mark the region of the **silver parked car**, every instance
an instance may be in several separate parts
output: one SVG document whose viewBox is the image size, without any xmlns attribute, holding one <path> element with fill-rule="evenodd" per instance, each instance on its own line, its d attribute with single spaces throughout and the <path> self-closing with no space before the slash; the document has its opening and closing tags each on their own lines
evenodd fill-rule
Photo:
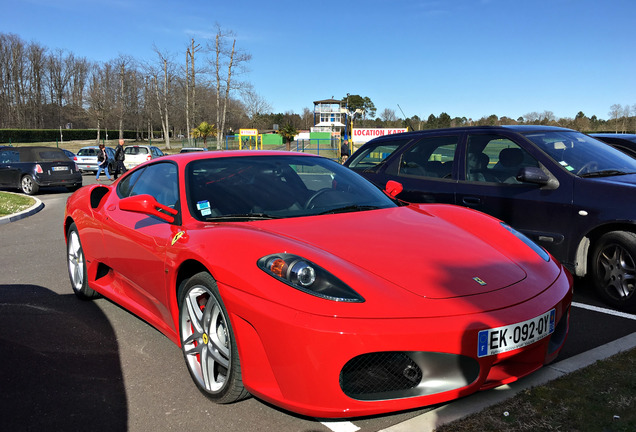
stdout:
<svg viewBox="0 0 636 432">
<path fill-rule="evenodd" d="M 88 146 L 80 149 L 74 159 L 81 172 L 97 172 L 99 164 L 98 161 L 99 146 Z M 115 150 L 109 147 L 105 147 L 109 159 L 108 172 L 113 172 L 115 165 Z"/>
</svg>

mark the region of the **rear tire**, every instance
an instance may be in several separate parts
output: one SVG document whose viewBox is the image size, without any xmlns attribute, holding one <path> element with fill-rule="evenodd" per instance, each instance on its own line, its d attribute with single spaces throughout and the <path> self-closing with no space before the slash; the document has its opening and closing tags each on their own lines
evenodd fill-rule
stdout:
<svg viewBox="0 0 636 432">
<path fill-rule="evenodd" d="M 20 185 L 22 192 L 28 195 L 32 195 L 36 194 L 39 190 L 39 185 L 37 184 L 32 176 L 27 174 L 28 175 L 23 176 L 21 180 Z"/>
<path fill-rule="evenodd" d="M 99 297 L 99 294 L 88 286 L 86 263 L 80 239 L 78 230 L 74 222 L 68 227 L 67 238 L 67 267 L 69 272 L 69 276 L 74 293 L 83 300 L 90 300 Z"/>
<path fill-rule="evenodd" d="M 596 244 L 592 257 L 592 277 L 596 289 L 601 298 L 610 305 L 623 310 L 636 310 L 636 233 L 623 231 L 615 231 L 603 235 Z"/>
</svg>

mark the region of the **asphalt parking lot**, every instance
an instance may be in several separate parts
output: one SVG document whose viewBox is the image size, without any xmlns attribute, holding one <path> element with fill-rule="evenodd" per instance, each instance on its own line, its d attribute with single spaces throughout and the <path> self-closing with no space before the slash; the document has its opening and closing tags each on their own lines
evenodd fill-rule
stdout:
<svg viewBox="0 0 636 432">
<path fill-rule="evenodd" d="M 231 405 L 221 406 L 213 404 L 197 391 L 190 379 L 179 348 L 143 321 L 104 299 L 91 302 L 80 301 L 72 294 L 66 268 L 65 247 L 61 225 L 65 202 L 69 194 L 65 189 L 50 189 L 37 196 L 44 205 L 36 214 L 0 225 L 0 336 L 0 383 L 0 430 L 43 430 L 146 431 L 165 430 L 296 431 L 390 431 L 427 430 L 421 421 L 427 417 L 451 418 L 506 393 L 506 388 L 481 393 L 438 407 L 428 407 L 407 412 L 341 421 L 326 421 L 294 415 L 253 398 Z M 587 357 L 594 359 L 615 341 L 632 341 L 636 331 L 636 316 L 611 310 L 600 302 L 585 281 L 577 281 L 571 316 L 571 331 L 557 364 Z M 545 368 L 540 373 L 549 377 L 557 368 Z M 84 175 L 85 185 L 94 182 L 94 176 Z M 528 378 L 520 385 L 533 385 L 532 377 Z"/>
</svg>

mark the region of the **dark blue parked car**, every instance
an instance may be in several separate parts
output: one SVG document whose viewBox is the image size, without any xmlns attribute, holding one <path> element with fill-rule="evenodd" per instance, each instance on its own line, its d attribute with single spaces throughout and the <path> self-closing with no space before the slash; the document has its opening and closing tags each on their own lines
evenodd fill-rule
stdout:
<svg viewBox="0 0 636 432">
<path fill-rule="evenodd" d="M 636 158 L 636 134 L 600 133 L 590 134 L 593 137 L 609 144 L 614 147 Z"/>
<path fill-rule="evenodd" d="M 26 146 L 24 147 L 0 147 L 0 187 L 18 188 L 28 195 L 36 194 L 40 187 L 53 186 L 64 186 L 72 192 L 82 186 L 82 176 L 75 162 L 69 159 L 62 149 L 40 146 Z"/>
<path fill-rule="evenodd" d="M 397 197 L 405 201 L 451 203 L 472 208 L 496 216 L 521 231 L 550 252 L 577 276 L 591 276 L 600 295 L 613 306 L 636 311 L 636 160 L 617 150 L 589 136 L 570 129 L 539 126 L 504 126 L 500 127 L 476 127 L 418 131 L 386 136 L 367 142 L 345 164 L 383 188 L 390 179 L 401 183 L 404 189 Z"/>
</svg>

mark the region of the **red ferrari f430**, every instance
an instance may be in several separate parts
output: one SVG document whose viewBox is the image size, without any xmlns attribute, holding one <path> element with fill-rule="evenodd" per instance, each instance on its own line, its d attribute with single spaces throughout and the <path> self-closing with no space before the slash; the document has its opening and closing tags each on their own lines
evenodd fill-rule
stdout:
<svg viewBox="0 0 636 432">
<path fill-rule="evenodd" d="M 213 401 L 229 404 L 251 395 L 293 412 L 323 418 L 371 415 L 440 403 L 517 380 L 556 358 L 567 336 L 573 280 L 568 272 L 542 249 L 503 222 L 473 210 L 445 204 L 407 204 L 394 199 L 401 186 L 391 181 L 384 192 L 347 168 L 323 157 L 287 152 L 243 151 L 186 153 L 152 160 L 126 173 L 114 185 L 87 185 L 67 200 L 64 223 L 69 273 L 73 291 L 82 299 L 104 296 L 152 324 L 182 349 L 185 362 L 196 386 Z"/>
</svg>

